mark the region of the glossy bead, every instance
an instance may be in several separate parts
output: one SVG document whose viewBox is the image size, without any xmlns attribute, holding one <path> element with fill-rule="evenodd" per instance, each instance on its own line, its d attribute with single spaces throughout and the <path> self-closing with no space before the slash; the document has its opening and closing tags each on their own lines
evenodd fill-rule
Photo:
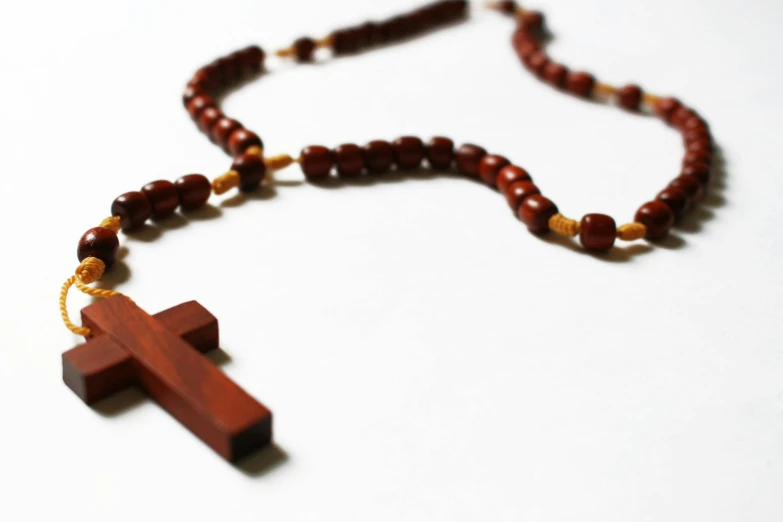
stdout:
<svg viewBox="0 0 783 522">
<path fill-rule="evenodd" d="M 502 194 L 506 194 L 509 187 L 512 183 L 519 181 L 532 181 L 532 180 L 528 172 L 524 169 L 515 165 L 508 165 L 500 169 L 496 178 L 496 185 L 498 189 Z"/>
<path fill-rule="evenodd" d="M 387 172 L 390 170 L 394 161 L 394 152 L 390 143 L 383 140 L 374 140 L 365 145 L 363 149 L 365 166 L 369 173 L 376 174 Z"/>
<path fill-rule="evenodd" d="M 517 212 L 525 199 L 531 196 L 541 194 L 539 189 L 532 181 L 522 180 L 520 181 L 516 181 L 510 184 L 509 185 L 504 193 L 508 204 L 514 212 Z"/>
<path fill-rule="evenodd" d="M 638 85 L 630 84 L 618 89 L 616 94 L 618 105 L 623 108 L 630 111 L 638 111 L 642 98 L 642 90 Z"/>
<path fill-rule="evenodd" d="M 668 205 L 662 201 L 649 201 L 641 206 L 638 210 L 635 216 L 635 221 L 644 224 L 646 228 L 646 233 L 645 238 L 649 240 L 654 240 L 661 239 L 667 235 L 674 222 L 674 214 Z"/>
<path fill-rule="evenodd" d="M 308 62 L 312 61 L 315 49 L 315 43 L 313 39 L 308 37 L 304 37 L 296 40 L 293 46 L 297 61 L 302 62 Z"/>
<path fill-rule="evenodd" d="M 215 107 L 215 101 L 211 96 L 203 94 L 193 97 L 187 105 L 187 110 L 192 119 L 196 122 L 202 110 L 208 107 Z"/>
<path fill-rule="evenodd" d="M 607 215 L 601 214 L 587 214 L 581 219 L 579 238 L 584 248 L 588 250 L 599 251 L 610 250 L 614 245 L 616 234 L 616 224 L 613 218 Z"/>
<path fill-rule="evenodd" d="M 454 157 L 454 143 L 451 139 L 443 137 L 433 137 L 428 143 L 426 149 L 427 160 L 431 168 L 438 170 L 444 170 L 450 168 Z"/>
<path fill-rule="evenodd" d="M 674 113 L 681 105 L 678 99 L 672 98 L 660 98 L 655 104 L 654 109 L 657 114 L 666 122 L 671 123 L 672 117 Z"/>
<path fill-rule="evenodd" d="M 200 85 L 196 84 L 189 83 L 186 87 L 182 95 L 183 105 L 187 108 L 189 102 L 196 96 L 201 95 L 207 94 L 204 90 Z"/>
<path fill-rule="evenodd" d="M 486 150 L 479 146 L 471 144 L 464 144 L 457 149 L 455 153 L 455 158 L 458 172 L 471 176 L 478 176 L 479 172 L 479 165 L 481 160 L 486 154 Z"/>
<path fill-rule="evenodd" d="M 211 193 L 211 183 L 206 177 L 200 174 L 188 174 L 176 180 L 175 187 L 177 191 L 180 207 L 184 210 L 193 210 L 202 207 L 207 201 Z"/>
<path fill-rule="evenodd" d="M 208 107 L 201 111 L 198 120 L 198 125 L 201 131 L 203 132 L 212 139 L 211 131 L 219 119 L 223 117 L 223 115 L 217 107 Z"/>
<path fill-rule="evenodd" d="M 364 168 L 364 157 L 361 148 L 354 144 L 343 144 L 334 149 L 333 154 L 337 169 L 338 174 L 342 177 L 354 177 L 360 175 Z"/>
<path fill-rule="evenodd" d="M 242 128 L 241 123 L 236 120 L 224 116 L 215 123 L 212 129 L 212 140 L 228 152 L 228 141 L 231 134 L 235 131 Z"/>
<path fill-rule="evenodd" d="M 521 221 L 526 224 L 530 232 L 536 234 L 541 234 L 549 231 L 549 219 L 558 212 L 557 206 L 549 199 L 539 194 L 534 194 L 524 199 L 518 210 L 518 216 Z"/>
<path fill-rule="evenodd" d="M 710 151 L 703 151 L 687 151 L 684 157 L 683 162 L 683 166 L 693 163 L 701 163 L 709 165 L 713 164 L 712 163 L 712 155 Z"/>
<path fill-rule="evenodd" d="M 77 255 L 79 263 L 88 257 L 94 257 L 102 260 L 107 268 L 115 263 L 119 248 L 119 241 L 117 235 L 110 229 L 103 227 L 94 227 L 85 232 L 78 243 L 77 250 Z"/>
<path fill-rule="evenodd" d="M 481 160 L 479 164 L 479 175 L 486 184 L 492 187 L 497 187 L 496 183 L 498 175 L 501 169 L 510 164 L 509 160 L 503 156 L 492 154 L 486 154 Z"/>
<path fill-rule="evenodd" d="M 147 184 L 140 191 L 146 196 L 150 203 L 152 208 L 152 220 L 158 220 L 165 219 L 174 213 L 179 203 L 177 191 L 173 183 L 166 180 L 158 180 Z"/>
<path fill-rule="evenodd" d="M 657 195 L 656 199 L 665 203 L 671 210 L 674 216 L 675 221 L 680 220 L 688 208 L 688 198 L 685 192 L 679 188 L 670 186 L 666 188 Z"/>
<path fill-rule="evenodd" d="M 669 186 L 672 187 L 676 187 L 682 189 L 688 197 L 689 203 L 689 208 L 700 201 L 703 197 L 705 193 L 705 186 L 693 175 L 686 174 L 679 176 L 672 181 Z"/>
<path fill-rule="evenodd" d="M 239 189 L 244 192 L 250 192 L 257 189 L 265 177 L 266 171 L 266 166 L 261 155 L 255 154 L 250 154 L 244 153 L 237 156 L 234 160 L 231 169 L 239 173 L 240 177 L 240 184 Z"/>
<path fill-rule="evenodd" d="M 123 194 L 115 199 L 111 206 L 111 215 L 120 217 L 120 225 L 124 232 L 128 232 L 139 229 L 152 216 L 152 206 L 146 195 L 141 192 L 134 191 Z"/>
<path fill-rule="evenodd" d="M 420 167 L 425 155 L 425 149 L 422 140 L 416 137 L 407 136 L 396 139 L 392 144 L 394 152 L 395 162 L 399 170 L 410 170 Z"/>
<path fill-rule="evenodd" d="M 542 73 L 543 79 L 549 84 L 557 88 L 561 88 L 564 86 L 568 71 L 567 67 L 561 64 L 554 62 L 549 62 L 544 67 Z"/>
<path fill-rule="evenodd" d="M 697 178 L 702 184 L 706 186 L 709 182 L 710 178 L 710 167 L 705 163 L 691 163 L 684 166 L 681 172 L 682 175 L 691 175 Z"/>
<path fill-rule="evenodd" d="M 304 174 L 309 180 L 323 180 L 329 176 L 333 163 L 331 152 L 328 148 L 321 146 L 314 145 L 306 147 L 302 150 L 300 155 L 301 159 L 301 167 Z"/>
<path fill-rule="evenodd" d="M 566 77 L 565 87 L 568 92 L 580 97 L 587 98 L 591 96 L 595 82 L 594 78 L 591 74 L 584 72 L 569 72 Z"/>
<path fill-rule="evenodd" d="M 263 148 L 263 143 L 259 137 L 253 132 L 243 128 L 240 128 L 233 131 L 229 137 L 227 146 L 229 153 L 233 156 L 243 153 L 251 146 L 257 146 Z"/>
<path fill-rule="evenodd" d="M 237 53 L 240 62 L 244 77 L 251 76 L 260 72 L 263 67 L 263 63 L 265 56 L 265 54 L 261 48 L 257 46 L 251 46 L 241 50 Z"/>
</svg>

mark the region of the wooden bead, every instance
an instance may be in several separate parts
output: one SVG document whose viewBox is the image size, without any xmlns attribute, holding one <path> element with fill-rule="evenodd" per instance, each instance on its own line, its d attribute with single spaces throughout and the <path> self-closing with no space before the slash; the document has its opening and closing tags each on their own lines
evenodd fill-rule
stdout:
<svg viewBox="0 0 783 522">
<path fill-rule="evenodd" d="M 204 86 L 205 90 L 209 92 L 215 92 L 221 85 L 221 80 L 217 68 L 211 65 L 208 65 L 201 68 L 195 72 L 191 80 L 191 82 Z"/>
<path fill-rule="evenodd" d="M 308 37 L 303 37 L 296 40 L 293 45 L 296 59 L 300 62 L 312 62 L 314 53 L 316 47 L 313 39 Z"/>
<path fill-rule="evenodd" d="M 199 95 L 203 95 L 208 94 L 200 84 L 189 83 L 186 87 L 184 91 L 182 96 L 183 104 L 186 108 L 191 100 L 195 97 Z"/>
<path fill-rule="evenodd" d="M 257 46 L 251 46 L 238 51 L 238 57 L 240 61 L 244 77 L 252 76 L 260 72 L 263 67 L 263 63 L 265 56 L 264 50 Z"/>
<path fill-rule="evenodd" d="M 257 154 L 250 154 L 244 153 L 239 155 L 234 159 L 231 169 L 239 173 L 240 179 L 239 191 L 250 192 L 258 189 L 266 174 L 266 166 L 264 162 L 263 157 Z"/>
<path fill-rule="evenodd" d="M 397 139 L 392 144 L 394 153 L 395 162 L 399 170 L 410 170 L 420 167 L 425 155 L 425 149 L 422 140 L 416 137 L 406 136 Z"/>
<path fill-rule="evenodd" d="M 139 229 L 152 216 L 152 206 L 146 195 L 141 192 L 133 191 L 121 195 L 115 199 L 111 206 L 111 215 L 120 217 L 120 225 L 124 232 L 128 232 Z"/>
<path fill-rule="evenodd" d="M 646 233 L 645 238 L 649 240 L 655 240 L 664 238 L 668 233 L 674 222 L 674 214 L 668 205 L 662 201 L 649 201 L 641 206 L 638 210 L 635 216 L 635 221 L 644 224 L 646 228 Z"/>
<path fill-rule="evenodd" d="M 175 187 L 177 191 L 180 207 L 184 210 L 194 210 L 203 206 L 207 201 L 211 193 L 211 184 L 207 177 L 200 174 L 188 174 L 176 180 Z"/>
<path fill-rule="evenodd" d="M 229 152 L 233 157 L 243 153 L 250 147 L 255 146 L 263 148 L 263 141 L 253 132 L 243 128 L 239 128 L 232 132 L 228 140 L 228 148 Z"/>
<path fill-rule="evenodd" d="M 566 78 L 568 74 L 568 68 L 561 64 L 554 62 L 548 62 L 544 67 L 542 73 L 543 79 L 549 84 L 557 88 L 562 88 L 565 84 Z"/>
<path fill-rule="evenodd" d="M 675 221 L 679 221 L 688 209 L 688 197 L 682 189 L 670 186 L 666 188 L 656 196 L 656 200 L 662 201 L 664 203 L 670 208 L 674 216 Z"/>
<path fill-rule="evenodd" d="M 215 101 L 211 96 L 204 94 L 193 97 L 187 104 L 187 110 L 189 114 L 194 121 L 197 121 L 201 112 L 208 107 L 215 107 Z"/>
<path fill-rule="evenodd" d="M 479 164 L 479 175 L 486 184 L 492 187 L 496 187 L 497 178 L 501 169 L 510 164 L 509 160 L 503 156 L 492 154 L 486 154 L 481 160 Z"/>
<path fill-rule="evenodd" d="M 354 177 L 360 175 L 364 168 L 364 157 L 361 148 L 354 144 L 343 144 L 334 149 L 333 154 L 337 169 L 338 174 L 342 177 Z"/>
<path fill-rule="evenodd" d="M 702 199 L 705 193 L 705 187 L 695 176 L 688 174 L 678 176 L 668 186 L 682 189 L 686 194 L 688 196 L 689 208 L 691 208 Z"/>
<path fill-rule="evenodd" d="M 531 196 L 540 194 L 540 190 L 532 181 L 524 180 L 520 180 L 509 184 L 505 192 L 507 202 L 513 211 L 517 212 L 525 199 Z"/>
<path fill-rule="evenodd" d="M 661 98 L 655 103 L 654 110 L 665 122 L 671 123 L 672 117 L 674 113 L 681 105 L 678 99 L 672 98 Z"/>
<path fill-rule="evenodd" d="M 557 206 L 549 199 L 539 194 L 534 194 L 524 199 L 518 210 L 518 216 L 522 222 L 526 224 L 530 232 L 536 234 L 542 234 L 549 231 L 549 219 L 553 216 L 558 213 Z"/>
<path fill-rule="evenodd" d="M 587 214 L 582 219 L 580 223 L 580 241 L 585 249 L 596 251 L 602 251 L 611 249 L 614 245 L 616 234 L 616 224 L 613 218 L 607 215 L 601 214 Z"/>
<path fill-rule="evenodd" d="M 165 219 L 174 213 L 179 204 L 177 190 L 172 182 L 165 180 L 159 180 L 148 183 L 141 189 L 142 193 L 146 196 L 150 203 L 152 208 L 152 220 L 158 220 Z"/>
<path fill-rule="evenodd" d="M 538 34 L 542 33 L 544 25 L 544 18 L 542 13 L 537 11 L 524 11 L 519 19 L 524 30 L 532 34 Z"/>
<path fill-rule="evenodd" d="M 481 160 L 486 154 L 486 150 L 479 146 L 471 144 L 464 144 L 457 149 L 455 153 L 455 158 L 458 172 L 471 176 L 478 176 L 479 172 L 479 165 Z"/>
<path fill-rule="evenodd" d="M 119 248 L 119 241 L 117 235 L 110 229 L 103 227 L 94 227 L 85 232 L 78 243 L 77 252 L 79 263 L 88 257 L 94 257 L 100 259 L 108 267 L 114 264 L 116 260 Z"/>
<path fill-rule="evenodd" d="M 502 12 L 508 14 L 514 14 L 517 9 L 517 3 L 513 0 L 505 0 L 497 3 L 497 9 Z"/>
<path fill-rule="evenodd" d="M 709 151 L 702 150 L 700 151 L 687 151 L 684 157 L 683 162 L 683 166 L 694 163 L 701 164 L 701 163 L 705 164 L 709 166 L 712 164 L 712 153 Z"/>
<path fill-rule="evenodd" d="M 691 175 L 695 177 L 705 186 L 709 183 L 710 177 L 710 168 L 708 164 L 704 163 L 697 163 L 693 162 L 695 163 L 690 163 L 684 166 L 681 172 L 681 175 Z"/>
<path fill-rule="evenodd" d="M 616 94 L 617 101 L 620 107 L 630 111 L 638 111 L 639 109 L 642 98 L 642 90 L 638 85 L 632 84 L 619 88 Z"/>
<path fill-rule="evenodd" d="M 426 149 L 427 160 L 431 168 L 438 170 L 445 170 L 451 167 L 454 157 L 454 143 L 451 139 L 443 137 L 433 137 L 428 143 Z"/>
<path fill-rule="evenodd" d="M 394 161 L 394 152 L 390 143 L 383 140 L 374 140 L 365 145 L 363 149 L 365 166 L 370 174 L 377 174 L 386 172 L 390 170 Z"/>
<path fill-rule="evenodd" d="M 219 119 L 223 117 L 222 112 L 216 107 L 208 107 L 200 112 L 198 120 L 198 125 L 201 131 L 205 133 L 210 139 L 214 141 L 211 134 L 213 128 Z"/>
<path fill-rule="evenodd" d="M 505 165 L 498 173 L 496 180 L 496 185 L 498 189 L 502 194 L 506 194 L 509 187 L 512 183 L 519 181 L 532 181 L 532 180 L 528 172 L 524 169 L 515 165 Z"/>
<path fill-rule="evenodd" d="M 594 78 L 591 74 L 584 72 L 569 72 L 566 77 L 565 86 L 566 90 L 572 94 L 580 97 L 587 98 L 591 96 L 595 82 Z"/>
<path fill-rule="evenodd" d="M 302 150 L 300 155 L 301 159 L 301 167 L 304 174 L 309 180 L 323 180 L 329 176 L 333 163 L 333 159 L 329 149 L 322 146 L 313 145 L 306 147 Z"/>
<path fill-rule="evenodd" d="M 214 124 L 212 131 L 212 140 L 228 152 L 228 146 L 229 138 L 234 131 L 242 128 L 241 123 L 236 120 L 226 117 L 222 117 Z"/>
<path fill-rule="evenodd" d="M 550 62 L 548 57 L 544 51 L 536 51 L 528 56 L 527 60 L 525 64 L 531 72 L 533 74 L 539 77 L 541 77 L 545 68 Z"/>
<path fill-rule="evenodd" d="M 353 53 L 359 51 L 359 41 L 360 35 L 358 31 L 348 28 L 334 31 L 331 36 L 333 51 L 335 55 L 341 55 Z"/>
<path fill-rule="evenodd" d="M 231 53 L 233 54 L 219 58 L 215 63 L 221 75 L 224 87 L 230 87 L 235 85 L 242 80 L 243 76 L 242 66 L 239 55 L 236 53 Z"/>
</svg>

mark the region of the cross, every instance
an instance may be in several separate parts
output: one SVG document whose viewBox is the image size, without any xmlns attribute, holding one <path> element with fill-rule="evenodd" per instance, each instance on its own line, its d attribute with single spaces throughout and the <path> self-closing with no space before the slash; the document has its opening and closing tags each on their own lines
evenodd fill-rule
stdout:
<svg viewBox="0 0 783 522">
<path fill-rule="evenodd" d="M 82 323 L 92 330 L 87 342 L 63 353 L 63 380 L 81 399 L 90 404 L 122 389 L 135 385 L 139 386 L 174 417 L 223 457 L 232 462 L 271 442 L 272 415 L 270 411 L 237 385 L 201 354 L 218 347 L 218 320 L 194 300 L 151 316 L 123 296 L 114 296 L 82 309 Z"/>
</svg>

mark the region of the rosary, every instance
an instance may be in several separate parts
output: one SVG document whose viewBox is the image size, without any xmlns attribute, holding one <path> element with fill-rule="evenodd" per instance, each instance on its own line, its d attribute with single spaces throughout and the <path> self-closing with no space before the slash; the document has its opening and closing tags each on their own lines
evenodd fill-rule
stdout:
<svg viewBox="0 0 783 522">
<path fill-rule="evenodd" d="M 472 143 L 456 147 L 451 139 L 437 136 L 424 143 L 419 137 L 405 136 L 392 141 L 373 140 L 362 147 L 345 143 L 333 149 L 318 145 L 305 146 L 297 159 L 287 155 L 265 156 L 261 137 L 221 111 L 215 98 L 230 88 L 264 72 L 265 51 L 255 45 L 217 59 L 195 72 L 182 95 L 185 108 L 200 130 L 234 159 L 229 171 L 211 181 L 202 174 L 188 174 L 172 182 L 164 180 L 153 181 L 139 190 L 120 195 L 111 205 L 111 215 L 81 237 L 77 251 L 80 264 L 61 289 L 59 302 L 62 319 L 68 329 L 88 340 L 62 355 L 64 382 L 88 405 L 130 386 L 140 386 L 168 412 L 223 457 L 232 462 L 272 442 L 272 413 L 200 354 L 219 347 L 218 320 L 194 300 L 150 316 L 124 294 L 92 286 L 116 260 L 119 247 L 118 231 L 133 232 L 150 220 L 163 221 L 179 209 L 185 212 L 203 207 L 212 194 L 220 195 L 234 189 L 249 193 L 270 182 L 272 172 L 298 163 L 308 183 L 326 183 L 334 175 L 347 178 L 419 169 L 425 164 L 434 171 L 456 170 L 459 174 L 479 179 L 502 194 L 513 211 L 533 235 L 551 233 L 578 238 L 584 249 L 603 252 L 613 248 L 615 241 L 658 240 L 665 237 L 675 222 L 702 200 L 709 182 L 713 144 L 707 124 L 697 113 L 674 98 L 651 95 L 632 83 L 618 88 L 598 82 L 590 73 L 573 71 L 549 58 L 543 49 L 548 36 L 541 13 L 520 8 L 513 0 L 488 3 L 489 7 L 513 17 L 517 25 L 511 42 L 523 65 L 539 79 L 557 89 L 581 98 L 613 102 L 625 110 L 656 115 L 682 133 L 685 150 L 680 175 L 637 211 L 632 222 L 618 226 L 611 216 L 594 213 L 575 220 L 562 215 L 554 202 L 544 196 L 525 169 Z M 281 58 L 311 63 L 317 50 L 326 48 L 334 56 L 348 55 L 404 40 L 462 20 L 468 15 L 466 0 L 443 0 L 386 20 L 340 29 L 320 40 L 304 37 L 275 53 Z M 71 322 L 65 301 L 71 286 L 93 297 L 106 298 L 81 310 L 82 327 Z"/>
</svg>

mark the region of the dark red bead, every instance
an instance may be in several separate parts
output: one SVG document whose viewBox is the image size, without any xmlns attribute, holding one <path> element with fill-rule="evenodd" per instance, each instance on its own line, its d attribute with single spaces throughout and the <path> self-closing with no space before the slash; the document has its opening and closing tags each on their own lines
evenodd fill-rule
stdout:
<svg viewBox="0 0 783 522">
<path fill-rule="evenodd" d="M 215 63 L 221 75 L 224 86 L 229 87 L 234 85 L 241 81 L 243 76 L 242 65 L 239 56 L 235 53 L 230 54 L 230 55 L 219 58 Z"/>
<path fill-rule="evenodd" d="M 638 111 L 639 109 L 642 98 L 642 90 L 638 85 L 630 84 L 618 89 L 616 96 L 618 104 L 623 108 L 630 111 Z"/>
<path fill-rule="evenodd" d="M 312 38 L 304 37 L 296 40 L 293 45 L 297 61 L 302 62 L 309 62 L 313 60 L 314 51 L 316 47 L 315 42 Z"/>
<path fill-rule="evenodd" d="M 657 114 L 668 123 L 671 123 L 673 115 L 681 105 L 678 99 L 672 98 L 660 98 L 655 104 L 654 109 Z"/>
<path fill-rule="evenodd" d="M 359 48 L 359 41 L 360 35 L 358 31 L 349 28 L 340 30 L 334 31 L 331 36 L 333 52 L 337 55 L 347 54 L 356 52 Z"/>
<path fill-rule="evenodd" d="M 705 163 L 691 163 L 684 166 L 681 172 L 682 175 L 691 175 L 697 178 L 702 184 L 706 186 L 709 182 L 710 178 L 710 167 Z"/>
<path fill-rule="evenodd" d="M 85 232 L 78 243 L 77 252 L 77 257 L 80 262 L 89 257 L 94 257 L 100 259 L 108 267 L 114 264 L 116 260 L 119 248 L 119 240 L 116 234 L 110 229 L 103 227 L 94 227 Z"/>
<path fill-rule="evenodd" d="M 211 140 L 212 138 L 211 131 L 219 119 L 223 117 L 223 115 L 217 107 L 208 107 L 201 111 L 198 120 L 198 125 L 202 132 L 204 132 Z"/>
<path fill-rule="evenodd" d="M 596 251 L 603 251 L 611 249 L 614 245 L 616 234 L 616 224 L 613 218 L 607 215 L 601 214 L 587 214 L 582 219 L 580 223 L 580 241 L 585 249 Z"/>
<path fill-rule="evenodd" d="M 428 143 L 426 149 L 427 159 L 431 168 L 438 170 L 444 170 L 451 167 L 454 157 L 454 143 L 451 139 L 443 137 L 433 137 Z"/>
<path fill-rule="evenodd" d="M 394 152 L 390 143 L 383 140 L 373 140 L 363 147 L 365 166 L 369 173 L 376 174 L 386 172 L 390 170 L 394 161 Z"/>
<path fill-rule="evenodd" d="M 640 207 L 635 216 L 635 221 L 644 224 L 646 228 L 646 233 L 645 238 L 649 240 L 654 240 L 661 239 L 667 235 L 674 222 L 674 214 L 668 205 L 662 201 L 649 201 Z"/>
<path fill-rule="evenodd" d="M 543 31 L 544 21 L 543 13 L 537 11 L 524 11 L 520 18 L 521 24 L 524 30 L 532 34 L 539 34 Z"/>
<path fill-rule="evenodd" d="M 264 50 L 257 46 L 250 46 L 237 52 L 243 73 L 243 77 L 248 77 L 260 72 L 263 67 L 263 63 L 265 56 Z"/>
<path fill-rule="evenodd" d="M 500 169 L 496 178 L 496 185 L 498 189 L 502 194 L 506 194 L 509 187 L 512 183 L 519 181 L 532 181 L 532 180 L 528 172 L 524 169 L 515 165 L 508 165 Z"/>
<path fill-rule="evenodd" d="M 526 63 L 529 70 L 535 75 L 541 77 L 544 69 L 549 62 L 549 58 L 544 51 L 536 51 L 528 56 Z"/>
<path fill-rule="evenodd" d="M 179 204 L 177 190 L 172 182 L 165 180 L 158 180 L 147 184 L 140 191 L 146 196 L 150 203 L 152 208 L 152 219 L 157 220 L 164 219 L 172 215 L 175 211 Z"/>
<path fill-rule="evenodd" d="M 364 156 L 361 148 L 354 144 L 343 144 L 334 149 L 333 155 L 337 168 L 338 174 L 343 177 L 354 177 L 360 175 L 364 168 Z"/>
<path fill-rule="evenodd" d="M 229 153 L 233 156 L 243 153 L 252 146 L 257 146 L 263 148 L 263 144 L 260 138 L 253 132 L 243 128 L 239 128 L 231 133 L 228 140 L 228 147 Z"/>
<path fill-rule="evenodd" d="M 240 179 L 239 189 L 244 192 L 250 192 L 258 189 L 266 174 L 266 166 L 261 155 L 255 154 L 244 153 L 235 157 L 231 169 L 239 173 Z"/>
<path fill-rule="evenodd" d="M 120 217 L 120 225 L 123 231 L 127 232 L 139 229 L 152 216 L 152 206 L 146 195 L 141 192 L 133 191 L 121 195 L 115 199 L 111 206 L 111 215 Z"/>
<path fill-rule="evenodd" d="M 228 142 L 229 138 L 234 131 L 242 128 L 241 123 L 236 120 L 224 116 L 215 123 L 212 130 L 212 140 L 228 152 Z"/>
<path fill-rule="evenodd" d="M 701 201 L 705 193 L 705 188 L 698 178 L 689 174 L 679 176 L 672 181 L 669 186 L 672 187 L 676 187 L 682 189 L 688 197 L 689 203 L 689 208 Z"/>
<path fill-rule="evenodd" d="M 508 186 L 504 194 L 505 194 L 507 202 L 513 211 L 517 212 L 524 200 L 531 196 L 541 194 L 539 189 L 532 181 L 522 180 L 520 181 L 515 181 Z"/>
<path fill-rule="evenodd" d="M 688 198 L 685 192 L 679 188 L 670 186 L 659 193 L 656 197 L 656 199 L 665 203 L 671 210 L 674 216 L 675 221 L 680 220 L 688 208 Z"/>
<path fill-rule="evenodd" d="M 479 165 L 481 160 L 486 154 L 486 150 L 479 146 L 471 144 L 464 144 L 457 149 L 455 153 L 455 158 L 458 172 L 471 176 L 478 176 L 479 172 Z"/>
<path fill-rule="evenodd" d="M 580 97 L 587 98 L 591 96 L 595 82 L 594 78 L 591 74 L 584 72 L 569 72 L 566 77 L 565 87 L 568 92 Z"/>
<path fill-rule="evenodd" d="M 187 108 L 188 104 L 194 97 L 207 94 L 203 87 L 197 84 L 189 83 L 186 87 L 182 95 L 183 105 Z"/>
<path fill-rule="evenodd" d="M 708 137 L 707 139 L 704 139 L 692 142 L 687 145 L 687 151 L 692 152 L 710 152 L 712 149 L 712 144 Z"/>
<path fill-rule="evenodd" d="M 499 172 L 504 167 L 510 164 L 509 160 L 503 156 L 492 154 L 486 154 L 481 160 L 479 164 L 479 175 L 486 184 L 492 187 L 497 187 L 496 183 Z"/>
<path fill-rule="evenodd" d="M 323 180 L 329 176 L 333 164 L 333 160 L 331 152 L 328 148 L 321 146 L 314 145 L 303 148 L 300 155 L 302 171 L 309 180 Z"/>
<path fill-rule="evenodd" d="M 211 96 L 203 94 L 193 97 L 187 105 L 187 110 L 189 114 L 194 121 L 197 121 L 201 112 L 208 107 L 215 107 L 215 101 Z"/>
<path fill-rule="evenodd" d="M 188 174 L 176 180 L 175 187 L 177 191 L 180 207 L 184 210 L 193 210 L 202 207 L 207 201 L 211 193 L 211 183 L 206 177 L 200 174 Z"/>
<path fill-rule="evenodd" d="M 425 155 L 425 149 L 422 140 L 416 137 L 407 136 L 396 139 L 392 144 L 394 152 L 395 162 L 399 170 L 408 170 L 420 167 Z"/>
<path fill-rule="evenodd" d="M 545 81 L 549 84 L 557 88 L 563 88 L 568 72 L 568 68 L 561 64 L 554 62 L 549 62 L 544 66 L 542 74 Z"/>
<path fill-rule="evenodd" d="M 694 163 L 712 165 L 712 155 L 710 151 L 700 150 L 702 151 L 687 151 L 684 157 L 683 162 L 683 166 Z"/>
<path fill-rule="evenodd" d="M 539 194 L 534 194 L 524 199 L 518 210 L 518 216 L 520 220 L 527 225 L 529 231 L 535 234 L 541 234 L 549 231 L 549 219 L 553 216 L 558 213 L 557 206 L 549 199 Z"/>
<path fill-rule="evenodd" d="M 207 65 L 196 71 L 190 81 L 192 83 L 202 85 L 206 91 L 213 92 L 219 88 L 221 84 L 220 74 L 216 67 L 211 65 Z"/>
<path fill-rule="evenodd" d="M 498 3 L 498 10 L 507 14 L 514 14 L 517 9 L 517 3 L 513 0 L 505 0 Z"/>
</svg>

